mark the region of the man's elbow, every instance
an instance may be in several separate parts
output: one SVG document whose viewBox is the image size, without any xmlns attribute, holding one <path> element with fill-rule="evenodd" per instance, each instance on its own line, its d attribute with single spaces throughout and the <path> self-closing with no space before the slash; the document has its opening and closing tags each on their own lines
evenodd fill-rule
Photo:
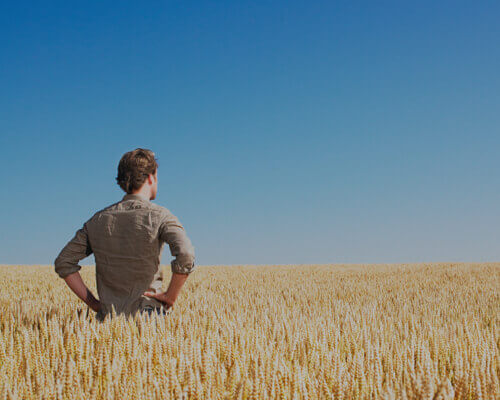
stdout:
<svg viewBox="0 0 500 400">
<path fill-rule="evenodd" d="M 173 273 L 188 274 L 194 271 L 195 267 L 195 259 L 194 248 L 190 248 L 192 249 L 187 249 L 181 253 L 178 254 L 175 260 L 173 260 L 171 265 Z"/>
<path fill-rule="evenodd" d="M 59 256 L 55 259 L 54 264 L 54 269 L 58 276 L 63 279 L 72 274 L 73 273 L 77 272 L 81 269 L 79 265 L 73 265 L 69 263 L 63 259 Z"/>
<path fill-rule="evenodd" d="M 54 261 L 54 269 L 56 273 L 59 277 L 63 278 L 65 277 L 61 275 L 64 275 L 64 269 L 62 261 L 59 255 Z"/>
</svg>

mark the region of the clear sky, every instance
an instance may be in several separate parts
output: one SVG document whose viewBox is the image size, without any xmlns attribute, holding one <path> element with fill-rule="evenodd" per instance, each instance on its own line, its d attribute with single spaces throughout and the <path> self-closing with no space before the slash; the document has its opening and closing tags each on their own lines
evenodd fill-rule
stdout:
<svg viewBox="0 0 500 400">
<path fill-rule="evenodd" d="M 79 227 L 98 210 L 121 199 L 124 194 L 114 180 L 120 155 L 139 146 L 154 150 L 159 161 L 159 188 L 156 203 L 166 207 L 180 218 L 195 246 L 198 264 L 375 263 L 447 261 L 500 261 L 500 7 L 497 1 L 360 2 L 232 1 L 2 2 L 0 6 L 0 161 L 1 195 L 0 264 L 50 264 Z M 168 264 L 171 258 L 166 245 L 161 264 Z M 95 263 L 92 256 L 81 264 Z"/>
</svg>

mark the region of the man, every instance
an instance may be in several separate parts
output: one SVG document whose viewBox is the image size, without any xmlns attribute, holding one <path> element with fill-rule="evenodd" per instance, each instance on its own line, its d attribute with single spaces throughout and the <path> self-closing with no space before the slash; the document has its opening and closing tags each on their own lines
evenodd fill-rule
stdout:
<svg viewBox="0 0 500 400">
<path fill-rule="evenodd" d="M 97 312 L 96 318 L 101 321 L 114 310 L 119 314 L 131 315 L 144 310 L 152 310 L 163 312 L 173 306 L 188 276 L 194 269 L 194 248 L 183 227 L 179 221 L 169 210 L 150 201 L 156 199 L 158 180 L 158 165 L 153 152 L 147 149 L 138 148 L 124 154 L 119 162 L 118 169 L 117 182 L 126 193 L 121 200 L 95 213 L 76 233 L 60 252 L 54 263 L 56 273 L 63 278 L 72 291 L 92 309 Z M 86 286 L 80 275 L 78 262 L 93 253 L 95 257 L 97 290 L 99 297 L 98 301 Z M 171 263 L 172 277 L 166 292 L 161 291 L 163 275 L 159 267 L 163 243 L 167 243 L 174 258 Z"/>
</svg>

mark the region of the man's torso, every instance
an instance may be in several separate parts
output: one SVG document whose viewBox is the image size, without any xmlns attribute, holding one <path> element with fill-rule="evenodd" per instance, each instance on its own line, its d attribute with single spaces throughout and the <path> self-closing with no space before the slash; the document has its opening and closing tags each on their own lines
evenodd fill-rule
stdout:
<svg viewBox="0 0 500 400">
<path fill-rule="evenodd" d="M 163 274 L 159 268 L 162 249 L 165 242 L 160 239 L 160 227 L 169 211 L 165 208 L 153 203 L 137 194 L 128 194 L 119 202 L 113 204 L 94 214 L 86 223 L 89 240 L 96 260 L 96 277 L 97 289 L 102 308 L 96 318 L 101 319 L 110 312 L 113 306 L 117 313 L 133 314 L 147 306 L 160 307 L 161 303 L 142 294 L 146 291 L 160 292 L 163 280 Z"/>
</svg>

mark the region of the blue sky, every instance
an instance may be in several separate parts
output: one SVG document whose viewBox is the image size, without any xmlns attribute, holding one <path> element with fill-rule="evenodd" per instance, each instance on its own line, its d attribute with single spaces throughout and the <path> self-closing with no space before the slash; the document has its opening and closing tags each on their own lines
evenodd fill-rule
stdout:
<svg viewBox="0 0 500 400">
<path fill-rule="evenodd" d="M 115 181 L 117 164 L 122 154 L 137 147 L 152 148 L 159 160 L 159 191 L 155 203 L 165 206 L 180 218 L 195 246 L 198 264 L 372 263 L 448 261 L 500 261 L 500 163 L 500 49 L 500 7 L 497 2 L 361 2 L 233 1 L 95 2 L 71 3 L 59 1 L 0 4 L 0 95 L 1 195 L 0 264 L 51 264 L 62 247 L 94 212 L 121 199 L 123 193 Z M 168 264 L 171 258 L 166 246 L 161 263 Z M 91 256 L 81 264 L 94 263 Z"/>
</svg>

